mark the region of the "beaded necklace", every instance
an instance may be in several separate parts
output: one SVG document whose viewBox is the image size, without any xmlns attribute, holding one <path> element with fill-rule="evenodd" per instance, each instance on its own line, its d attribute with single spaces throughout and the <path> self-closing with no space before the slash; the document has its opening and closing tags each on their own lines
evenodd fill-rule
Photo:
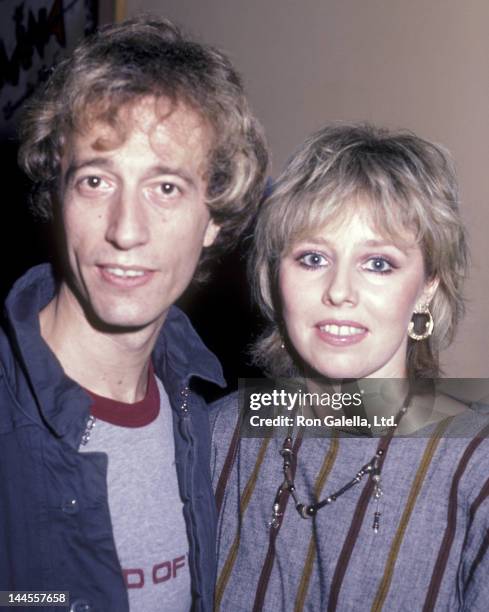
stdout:
<svg viewBox="0 0 489 612">
<path fill-rule="evenodd" d="M 395 424 L 388 429 L 387 434 L 380 439 L 375 455 L 365 464 L 360 468 L 354 477 L 339 489 L 318 502 L 309 504 L 301 503 L 298 498 L 294 481 L 297 462 L 298 451 L 302 440 L 302 429 L 298 434 L 294 444 L 293 437 L 293 426 L 289 427 L 287 435 L 279 452 L 283 459 L 283 469 L 284 479 L 278 489 L 274 500 L 272 518 L 268 525 L 273 529 L 278 529 L 282 523 L 285 505 L 285 499 L 284 494 L 290 494 L 294 501 L 296 510 L 302 518 L 306 519 L 314 517 L 320 509 L 331 504 L 353 487 L 362 481 L 363 477 L 368 474 L 373 483 L 372 496 L 376 503 L 372 527 L 375 533 L 379 532 L 381 515 L 380 508 L 380 499 L 383 494 L 381 482 L 381 472 L 387 448 L 402 418 L 407 411 L 412 395 L 408 393 L 395 419 Z"/>
</svg>

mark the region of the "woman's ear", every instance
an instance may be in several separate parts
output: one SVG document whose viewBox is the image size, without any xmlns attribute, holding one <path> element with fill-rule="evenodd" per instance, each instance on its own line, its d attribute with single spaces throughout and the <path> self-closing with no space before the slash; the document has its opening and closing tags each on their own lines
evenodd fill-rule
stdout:
<svg viewBox="0 0 489 612">
<path fill-rule="evenodd" d="M 417 302 L 416 307 L 417 311 L 419 306 L 420 310 L 422 307 L 430 304 L 434 296 L 439 285 L 439 279 L 436 275 L 433 279 L 426 281 L 424 288 Z"/>
</svg>

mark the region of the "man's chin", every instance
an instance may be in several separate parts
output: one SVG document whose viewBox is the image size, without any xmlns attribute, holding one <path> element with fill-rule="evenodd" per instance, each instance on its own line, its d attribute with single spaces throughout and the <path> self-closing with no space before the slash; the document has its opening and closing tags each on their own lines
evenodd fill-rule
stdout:
<svg viewBox="0 0 489 612">
<path fill-rule="evenodd" d="M 153 318 L 147 314 L 143 315 L 139 313 L 119 313 L 99 311 L 93 308 L 89 308 L 85 310 L 88 322 L 96 329 L 103 332 L 119 334 L 140 332 L 145 329 L 153 329 L 161 326 L 164 319 L 163 315 Z"/>
</svg>

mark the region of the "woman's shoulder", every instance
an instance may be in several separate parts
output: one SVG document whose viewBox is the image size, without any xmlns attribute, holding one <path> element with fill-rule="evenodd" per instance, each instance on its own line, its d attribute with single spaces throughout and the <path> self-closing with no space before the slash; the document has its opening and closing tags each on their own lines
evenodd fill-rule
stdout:
<svg viewBox="0 0 489 612">
<path fill-rule="evenodd" d="M 437 393 L 433 400 L 428 401 L 428 406 L 421 406 L 420 414 L 423 427 L 433 427 L 437 425 L 445 425 L 444 431 L 464 433 L 465 437 L 475 436 L 479 436 L 481 431 L 489 424 L 489 405 L 477 402 L 465 401 L 456 397 L 442 393 Z"/>
<path fill-rule="evenodd" d="M 237 430 L 239 419 L 239 392 L 233 392 L 214 402 L 210 406 L 209 418 L 210 422 L 212 441 L 213 447 L 215 454 L 220 454 L 229 447 Z"/>
<path fill-rule="evenodd" d="M 445 416 L 446 428 L 441 435 L 446 438 L 445 451 L 450 456 L 453 463 L 453 475 L 452 486 L 457 486 L 461 495 L 469 505 L 477 501 L 478 506 L 483 504 L 486 509 L 489 503 L 488 475 L 489 471 L 489 408 L 488 404 L 476 403 L 466 404 L 456 399 L 445 397 L 439 407 L 440 413 Z M 484 525 L 488 521 L 484 519 Z"/>
<path fill-rule="evenodd" d="M 217 487 L 218 481 L 224 465 L 229 454 L 233 454 L 234 439 L 237 434 L 237 429 L 239 414 L 238 392 L 234 392 L 227 395 L 211 404 L 210 407 L 210 422 L 212 438 L 211 453 L 211 471 L 214 489 Z"/>
<path fill-rule="evenodd" d="M 438 420 L 448 420 L 451 422 L 450 429 L 461 434 L 463 433 L 466 437 L 478 437 L 487 438 L 489 431 L 489 405 L 477 402 L 467 403 L 456 398 L 441 394 L 435 403 L 434 410 L 434 414 Z"/>
<path fill-rule="evenodd" d="M 211 430 L 213 433 L 216 428 L 223 431 L 230 429 L 234 430 L 238 419 L 239 411 L 239 395 L 237 391 L 230 393 L 210 404 L 210 410 L 209 417 L 211 426 Z"/>
</svg>

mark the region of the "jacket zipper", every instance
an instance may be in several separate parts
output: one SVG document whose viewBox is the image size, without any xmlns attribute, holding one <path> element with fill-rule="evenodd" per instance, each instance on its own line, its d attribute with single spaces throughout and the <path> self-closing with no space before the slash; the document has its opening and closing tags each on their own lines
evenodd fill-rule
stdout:
<svg viewBox="0 0 489 612">
<path fill-rule="evenodd" d="M 193 487 L 193 482 L 192 478 L 194 467 L 194 437 L 191 430 L 191 426 L 189 410 L 189 398 L 190 392 L 189 387 L 184 387 L 181 392 L 182 402 L 180 409 L 182 414 L 181 421 L 181 432 L 188 442 L 188 460 L 184 465 L 188 498 L 190 520 L 189 521 L 189 565 L 191 577 L 196 580 L 191 580 L 191 586 L 199 584 L 198 567 L 196 559 L 196 547 L 197 541 L 195 527 L 195 518 Z"/>
</svg>

